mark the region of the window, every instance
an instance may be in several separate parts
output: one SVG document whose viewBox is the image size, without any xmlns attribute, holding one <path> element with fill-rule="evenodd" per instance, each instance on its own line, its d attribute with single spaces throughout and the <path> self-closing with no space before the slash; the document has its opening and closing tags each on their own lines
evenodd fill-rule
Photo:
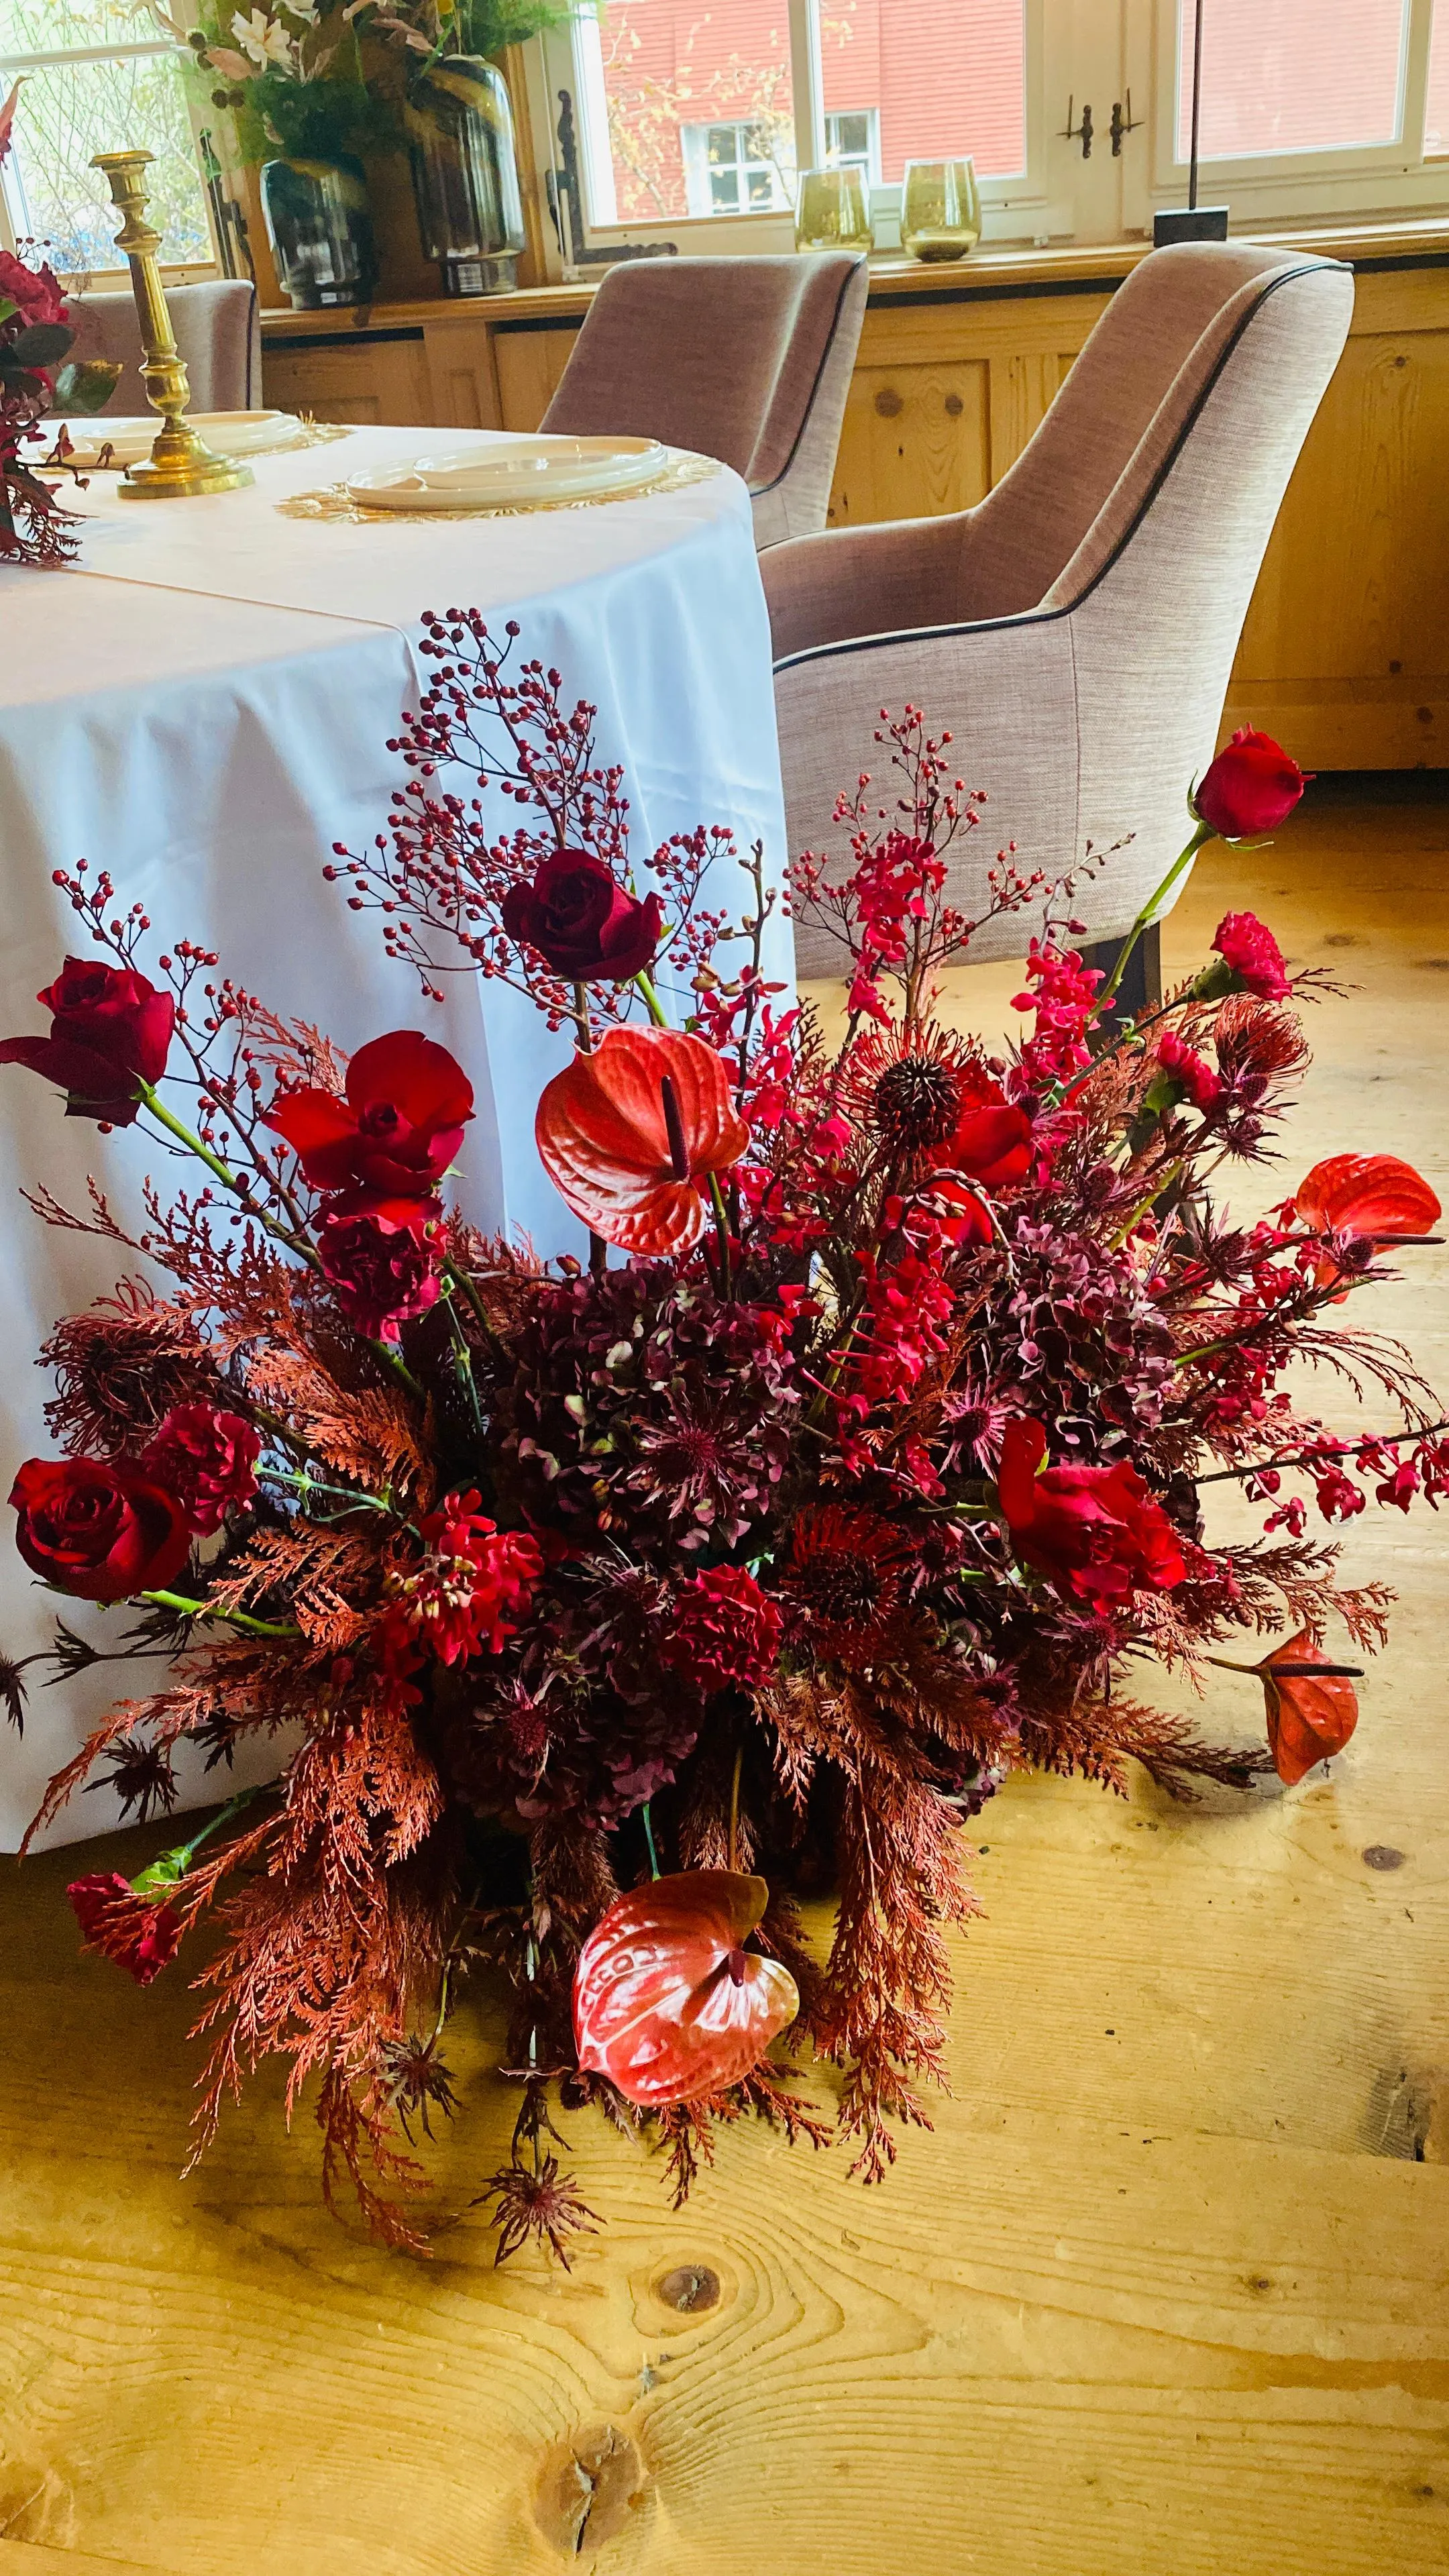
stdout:
<svg viewBox="0 0 1449 2576">
<path fill-rule="evenodd" d="M 1428 66 L 1424 146 L 1426 157 L 1449 156 L 1449 0 L 1436 0 Z"/>
<path fill-rule="evenodd" d="M 149 213 L 164 242 L 167 265 L 209 263 L 213 257 L 203 191 L 175 44 L 144 0 L 0 0 L 0 97 L 23 74 L 11 153 L 0 167 L 5 212 L 11 234 L 47 244 L 50 262 L 65 275 L 85 275 L 119 266 L 113 244 L 119 223 L 104 178 L 88 166 L 93 153 L 139 146 L 155 154 Z"/>
<path fill-rule="evenodd" d="M 842 168 L 856 167 L 864 173 L 869 184 L 879 184 L 881 178 L 878 110 L 827 113 L 825 119 L 826 155 L 828 161 Z"/>
<path fill-rule="evenodd" d="M 767 212 L 794 204 L 796 176 L 792 125 L 780 120 L 680 125 L 688 211 L 692 216 L 711 217 Z"/>
<path fill-rule="evenodd" d="M 874 178 L 897 187 L 909 160 L 972 155 L 981 179 L 1022 173 L 1026 163 L 1026 28 L 1022 0 L 867 0 L 820 0 L 820 60 L 828 131 L 837 111 L 855 110 L 868 102 L 877 128 Z"/>
</svg>

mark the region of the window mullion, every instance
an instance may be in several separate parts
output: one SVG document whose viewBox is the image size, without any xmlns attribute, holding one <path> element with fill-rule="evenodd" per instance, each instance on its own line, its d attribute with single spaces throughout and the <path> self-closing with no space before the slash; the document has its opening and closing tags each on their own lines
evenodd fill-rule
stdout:
<svg viewBox="0 0 1449 2576">
<path fill-rule="evenodd" d="M 822 65 L 818 0 L 789 0 L 789 24 L 797 169 L 801 171 L 822 165 L 826 150 Z"/>
</svg>

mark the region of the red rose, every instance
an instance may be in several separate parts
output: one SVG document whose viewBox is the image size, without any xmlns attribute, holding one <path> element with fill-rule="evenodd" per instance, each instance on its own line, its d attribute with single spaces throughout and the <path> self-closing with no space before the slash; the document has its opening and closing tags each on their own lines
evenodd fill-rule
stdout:
<svg viewBox="0 0 1449 2576">
<path fill-rule="evenodd" d="M 64 292 L 50 267 L 43 263 L 33 270 L 11 254 L 0 249 L 0 298 L 14 304 L 24 326 L 59 323 L 67 317 Z"/>
<path fill-rule="evenodd" d="M 1282 955 L 1272 932 L 1251 913 L 1225 915 L 1211 944 L 1229 971 L 1229 979 L 1223 979 L 1221 970 L 1207 969 L 1206 977 L 1197 979 L 1200 987 L 1211 977 L 1214 998 L 1223 991 L 1246 991 L 1265 999 L 1285 999 L 1293 992 Z"/>
<path fill-rule="evenodd" d="M 118 1873 L 87 1875 L 67 1888 L 67 1895 L 85 1939 L 85 1946 L 96 1950 L 127 1970 L 138 1985 L 147 1987 L 176 1954 L 185 1929 L 181 1917 L 168 1903 L 146 1898 Z"/>
<path fill-rule="evenodd" d="M 561 849 L 542 863 L 530 885 L 516 884 L 506 894 L 501 909 L 502 924 L 513 938 L 532 947 L 554 971 L 574 981 L 626 981 L 647 969 L 657 949 L 664 921 L 657 894 L 638 901 L 621 886 L 603 861 L 586 853 Z"/>
<path fill-rule="evenodd" d="M 169 1585 L 186 1561 L 192 1532 L 181 1502 L 140 1465 L 126 1460 L 30 1460 L 20 1467 L 9 1500 L 20 1516 L 15 1540 L 26 1565 L 64 1593 L 112 1603 Z"/>
<path fill-rule="evenodd" d="M 141 1465 L 181 1501 L 194 1532 L 209 1534 L 220 1528 L 228 1505 L 244 1505 L 256 1492 L 254 1469 L 262 1444 L 257 1430 L 247 1418 L 205 1403 L 190 1403 L 171 1408 L 142 1457 Z"/>
<path fill-rule="evenodd" d="M 317 1233 L 318 1256 L 345 1318 L 362 1334 L 396 1342 L 400 1324 L 426 1312 L 438 1299 L 442 1247 L 439 1201 L 390 1201 L 362 1212 L 334 1212 L 327 1215 Z"/>
<path fill-rule="evenodd" d="M 56 982 L 36 998 L 53 1014 L 50 1038 L 20 1037 L 0 1042 L 0 1062 L 18 1062 L 48 1078 L 68 1093 L 67 1114 L 124 1125 L 134 1122 L 139 1105 L 138 1083 L 155 1084 L 164 1073 L 174 1026 L 175 1002 L 133 969 L 114 968 L 94 961 L 68 957 Z"/>
<path fill-rule="evenodd" d="M 746 1569 L 719 1565 L 682 1584 L 675 1596 L 673 1630 L 660 1652 L 666 1667 L 691 1674 L 707 1694 L 732 1686 L 748 1687 L 769 1678 L 784 1628 L 780 1613 Z"/>
<path fill-rule="evenodd" d="M 455 1155 L 473 1111 L 473 1087 L 449 1051 L 412 1029 L 387 1034 L 365 1045 L 350 1059 L 344 1096 L 314 1087 L 280 1094 L 266 1114 L 266 1123 L 281 1133 L 298 1154 L 308 1183 L 326 1193 L 361 1189 L 413 1200 L 429 1198 Z"/>
<path fill-rule="evenodd" d="M 1271 737 L 1247 727 L 1239 729 L 1210 765 L 1192 798 L 1193 811 L 1218 834 L 1228 840 L 1254 836 L 1274 830 L 1300 801 L 1307 778 L 1292 759 Z"/>
<path fill-rule="evenodd" d="M 990 1190 L 999 1191 L 1022 1181 L 1032 1165 L 1032 1123 L 1022 1110 L 1008 1104 L 1000 1085 L 979 1067 L 969 1066 L 955 1071 L 961 1106 L 954 1134 L 938 1149 L 939 1164 L 960 1172 Z"/>
<path fill-rule="evenodd" d="M 1178 1535 L 1136 1471 L 1125 1462 L 1108 1467 L 1059 1466 L 1037 1473 L 1047 1448 L 1047 1434 L 1039 1420 L 1016 1414 L 1005 1427 L 997 1487 L 1013 1541 L 1025 1561 L 1050 1578 L 1062 1593 L 1084 1599 L 1101 1608 L 1119 1603 L 1137 1588 L 1170 1589 L 1183 1580 L 1186 1570 Z"/>
</svg>

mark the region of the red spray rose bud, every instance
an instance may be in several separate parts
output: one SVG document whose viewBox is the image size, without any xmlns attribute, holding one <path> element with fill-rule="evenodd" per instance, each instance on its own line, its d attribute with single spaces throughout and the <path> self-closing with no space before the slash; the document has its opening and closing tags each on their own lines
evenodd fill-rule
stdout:
<svg viewBox="0 0 1449 2576">
<path fill-rule="evenodd" d="M 361 1334 L 391 1342 L 398 1340 L 400 1324 L 426 1313 L 438 1300 L 443 1249 L 440 1202 L 395 1200 L 358 1212 L 329 1211 L 316 1234 L 318 1256 L 344 1317 Z"/>
<path fill-rule="evenodd" d="M 351 1057 L 343 1096 L 315 1087 L 279 1094 L 265 1115 L 265 1123 L 281 1133 L 299 1156 L 305 1178 L 315 1188 L 329 1193 L 362 1189 L 413 1201 L 429 1198 L 457 1152 L 475 1101 L 471 1084 L 449 1051 L 417 1031 L 403 1030 L 373 1040 Z"/>
<path fill-rule="evenodd" d="M 728 1871 L 708 1870 L 661 1877 L 615 1900 L 585 1944 L 574 1977 L 574 2018 L 579 2067 L 605 2075 L 636 2106 L 660 2107 L 728 2087 L 747 2074 L 800 2009 L 794 1980 L 781 1962 L 744 1951 L 743 1943 L 765 1914 L 769 1888 L 758 1878 Z"/>
<path fill-rule="evenodd" d="M 1298 804 L 1308 779 L 1292 759 L 1270 736 L 1246 727 L 1238 730 L 1209 766 L 1191 802 L 1199 818 L 1225 839 L 1247 838 L 1274 830 Z"/>
<path fill-rule="evenodd" d="M 504 927 L 514 939 L 533 948 L 555 972 L 573 981 L 626 981 L 647 969 L 657 949 L 664 921 L 657 893 L 638 901 L 621 886 L 603 861 L 587 853 L 561 849 L 542 862 L 530 884 L 510 887 L 500 908 Z"/>
<path fill-rule="evenodd" d="M 1085 1599 L 1102 1608 L 1122 1603 L 1136 1589 L 1173 1589 L 1187 1573 L 1179 1536 L 1137 1472 L 1125 1462 L 1108 1467 L 1060 1466 L 1038 1471 L 1047 1449 L 1046 1429 L 1034 1418 L 1016 1415 L 1005 1426 L 997 1488 L 1013 1542 L 1026 1562 L 1048 1577 L 1063 1594 Z"/>
<path fill-rule="evenodd" d="M 1171 1032 L 1164 1032 L 1158 1040 L 1157 1059 L 1160 1070 L 1146 1096 L 1145 1107 L 1156 1112 L 1174 1106 L 1184 1098 L 1200 1111 L 1207 1112 L 1222 1098 L 1223 1085 L 1220 1077 L 1200 1054 Z"/>
<path fill-rule="evenodd" d="M 155 1084 L 164 1073 L 174 1027 L 175 1003 L 135 970 L 114 968 L 85 959 L 66 958 L 60 977 L 37 998 L 53 1014 L 50 1038 L 20 1037 L 0 1042 L 0 1062 L 19 1062 L 67 1091 L 67 1113 L 121 1126 L 133 1123 L 139 1106 L 138 1083 Z"/>
<path fill-rule="evenodd" d="M 81 1928 L 86 1948 L 94 1949 L 126 1970 L 139 1986 L 147 1987 L 176 1954 L 185 1930 L 180 1916 L 167 1902 L 148 1897 L 117 1872 L 84 1877 L 68 1887 L 67 1896 Z"/>
<path fill-rule="evenodd" d="M 187 1560 L 192 1533 L 182 1502 L 140 1465 L 124 1460 L 30 1460 L 20 1467 L 9 1500 L 20 1516 L 15 1543 L 30 1569 L 65 1593 L 102 1602 L 115 1602 L 169 1586 Z"/>
<path fill-rule="evenodd" d="M 195 1532 L 210 1535 L 221 1526 L 227 1507 L 245 1505 L 257 1491 L 254 1470 L 262 1445 L 258 1432 L 247 1418 L 202 1402 L 172 1407 L 140 1460 L 143 1467 L 179 1499 Z"/>
</svg>

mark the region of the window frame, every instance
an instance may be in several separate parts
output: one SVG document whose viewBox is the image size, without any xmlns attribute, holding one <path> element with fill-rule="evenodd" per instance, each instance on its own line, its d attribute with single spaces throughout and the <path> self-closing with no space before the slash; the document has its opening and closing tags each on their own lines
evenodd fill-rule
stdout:
<svg viewBox="0 0 1449 2576">
<path fill-rule="evenodd" d="M 155 36 L 92 46 L 61 46 L 0 53 L 0 97 L 5 94 L 16 77 L 28 71 L 62 67 L 72 63 L 124 61 L 174 56 L 179 48 L 158 28 Z M 195 104 L 188 94 L 185 100 L 202 208 L 211 250 L 209 259 L 161 263 L 162 278 L 178 284 L 211 278 L 221 273 L 215 240 L 215 228 L 205 182 Z M 15 189 L 19 174 L 0 161 L 0 247 L 14 254 L 20 237 Z M 85 271 L 83 290 L 115 291 L 129 285 L 129 265 L 123 261 L 115 265 Z"/>
<path fill-rule="evenodd" d="M 1200 204 L 1228 203 L 1233 228 L 1361 216 L 1424 213 L 1449 208 L 1449 155 L 1424 156 L 1423 141 L 1427 109 L 1429 58 L 1435 0 L 1404 0 L 1399 81 L 1398 132 L 1392 141 L 1273 154 L 1199 159 L 1198 194 Z M 1178 156 L 1178 91 L 1181 55 L 1179 29 L 1190 0 L 1127 0 L 1127 76 L 1135 74 L 1151 104 L 1144 140 L 1148 149 L 1123 169 L 1123 229 L 1150 232 L 1154 212 L 1186 203 L 1190 164 Z"/>
<path fill-rule="evenodd" d="M 554 116 L 561 88 L 569 89 L 574 103 L 585 237 L 571 260 L 548 239 L 549 271 L 560 276 L 597 269 L 597 259 L 581 265 L 576 252 L 612 252 L 624 246 L 674 244 L 683 254 L 731 256 L 788 252 L 794 249 L 793 211 L 785 208 L 751 215 L 690 215 L 648 222 L 593 219 L 590 203 L 612 200 L 610 181 L 598 167 L 602 154 L 598 111 L 590 112 L 587 84 L 598 79 L 599 44 L 592 0 L 587 0 L 573 21 L 536 39 L 526 49 L 529 112 L 539 167 L 559 174 L 559 152 Z M 1021 173 L 980 179 L 984 237 L 989 240 L 1045 240 L 1070 229 L 1069 210 L 1051 197 L 1045 68 L 1053 29 L 1064 36 L 1071 23 L 1074 0 L 1023 0 L 1025 72 L 1024 126 L 1025 168 Z M 797 171 L 819 165 L 827 158 L 819 30 L 820 0 L 787 0 Z M 872 184 L 870 195 L 878 251 L 898 248 L 901 183 Z"/>
</svg>

